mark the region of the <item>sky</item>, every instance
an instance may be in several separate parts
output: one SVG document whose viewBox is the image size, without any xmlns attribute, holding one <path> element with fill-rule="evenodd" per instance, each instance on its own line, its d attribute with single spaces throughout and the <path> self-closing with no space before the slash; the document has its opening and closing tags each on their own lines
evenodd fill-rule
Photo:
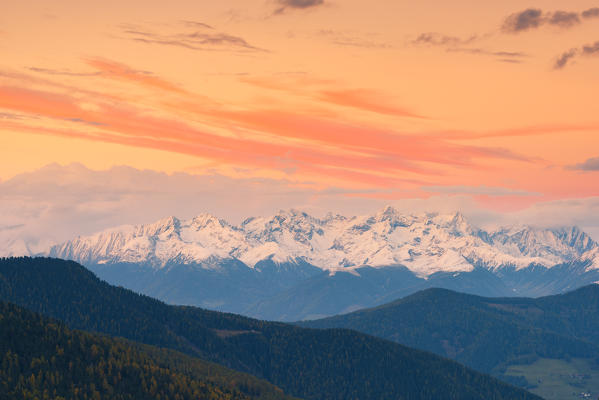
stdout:
<svg viewBox="0 0 599 400">
<path fill-rule="evenodd" d="M 119 223 L 146 222 L 157 216 L 214 212 L 230 219 L 292 207 L 357 214 L 390 203 L 409 209 L 454 207 L 489 219 L 548 223 L 547 219 L 584 226 L 598 238 L 599 168 L 599 4 L 595 1 L 457 1 L 425 0 L 417 2 L 342 0 L 225 0 L 214 3 L 188 0 L 156 1 L 7 0 L 0 15 L 0 193 L 0 232 L 11 232 L 25 220 L 39 220 L 41 210 L 61 208 L 53 194 L 74 182 L 79 189 L 69 193 L 74 204 L 86 204 L 84 217 L 66 208 L 51 221 L 69 221 L 63 237 Z M 131 194 L 158 183 L 167 189 L 146 202 L 106 204 L 106 197 L 132 200 Z M 105 176 L 90 194 L 84 179 Z"/>
</svg>

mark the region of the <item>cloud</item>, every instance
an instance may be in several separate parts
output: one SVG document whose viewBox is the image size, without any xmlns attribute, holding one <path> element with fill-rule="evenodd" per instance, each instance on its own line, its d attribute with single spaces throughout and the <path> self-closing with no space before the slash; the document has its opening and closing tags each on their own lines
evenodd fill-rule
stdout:
<svg viewBox="0 0 599 400">
<path fill-rule="evenodd" d="M 497 57 L 499 62 L 522 63 L 522 58 L 529 56 L 523 52 L 507 51 L 498 51 L 481 48 L 465 47 L 471 44 L 488 36 L 489 35 L 480 36 L 474 35 L 464 38 L 442 34 L 435 32 L 422 33 L 409 43 L 418 46 L 428 46 L 445 48 L 447 52 L 472 54 L 477 55 Z"/>
<path fill-rule="evenodd" d="M 544 135 L 560 133 L 564 134 L 574 132 L 593 132 L 599 130 L 599 125 L 595 124 L 584 125 L 564 124 L 554 124 L 552 125 L 536 125 L 523 127 L 484 131 L 474 132 L 476 131 L 463 131 L 457 130 L 440 132 L 444 137 L 456 139 L 473 139 L 477 138 L 510 137 L 519 137 Z"/>
<path fill-rule="evenodd" d="M 499 57 L 504 58 L 519 59 L 523 58 L 528 57 L 528 54 L 522 52 L 504 51 L 495 51 L 479 48 L 450 48 L 446 51 L 453 52 L 459 52 L 477 55 L 481 55 Z M 512 60 L 515 61 L 523 61 L 521 60 Z"/>
<path fill-rule="evenodd" d="M 89 58 L 85 60 L 88 65 L 98 70 L 98 73 L 104 76 L 137 83 L 143 86 L 155 89 L 182 94 L 186 93 L 185 90 L 173 84 L 158 77 L 154 76 L 150 72 L 133 69 L 123 64 L 109 60 L 97 58 Z"/>
<path fill-rule="evenodd" d="M 241 81 L 264 89 L 280 91 L 295 95 L 300 95 L 315 100 L 330 104 L 338 105 L 386 115 L 390 115 L 399 117 L 422 118 L 428 118 L 404 107 L 399 106 L 384 93 L 379 91 L 365 88 L 358 88 L 360 89 L 339 87 L 333 81 L 318 79 L 307 77 L 305 73 L 290 73 L 278 75 L 296 75 L 290 78 L 289 76 L 273 78 L 261 78 L 253 77 L 249 78 L 245 77 Z"/>
<path fill-rule="evenodd" d="M 594 197 L 538 203 L 516 212 L 501 213 L 486 208 L 474 198 L 480 193 L 494 196 L 525 195 L 524 191 L 485 186 L 471 187 L 464 186 L 446 187 L 441 195 L 398 200 L 369 197 L 369 191 L 362 192 L 341 187 L 318 188 L 307 182 L 278 179 L 252 178 L 233 178 L 213 173 L 199 175 L 188 173 L 167 174 L 149 170 L 140 170 L 129 167 L 114 167 L 107 170 L 91 170 L 79 164 L 64 165 L 52 164 L 35 171 L 19 175 L 0 184 L 0 256 L 23 250 L 43 251 L 48 245 L 124 224 L 150 223 L 171 215 L 181 218 L 189 218 L 204 213 L 209 213 L 236 224 L 251 216 L 269 216 L 281 209 L 297 208 L 322 217 L 328 212 L 350 216 L 372 213 L 389 203 L 405 213 L 461 211 L 475 225 L 490 228 L 513 223 L 543 226 L 578 225 L 599 240 L 599 197 Z"/>
<path fill-rule="evenodd" d="M 181 94 L 181 100 L 163 104 L 163 111 L 174 113 L 157 115 L 133 104 L 106 102 L 96 96 L 85 100 L 71 93 L 60 93 L 14 87 L 0 87 L 0 107 L 17 112 L 36 115 L 46 118 L 47 124 L 29 124 L 18 121 L 5 123 L 4 128 L 27 132 L 153 149 L 201 157 L 220 164 L 291 171 L 300 176 L 317 176 L 333 181 L 385 188 L 421 185 L 447 168 L 470 168 L 487 159 L 532 162 L 529 158 L 502 148 L 486 147 L 453 143 L 444 137 L 402 133 L 360 124 L 344 123 L 337 120 L 272 109 L 242 110 L 200 106 L 193 97 Z M 77 126 L 59 126 L 51 121 L 64 121 L 73 118 L 103 124 L 102 129 L 82 130 Z M 221 129 L 237 134 L 231 135 L 216 133 Z M 181 119 L 176 116 L 185 113 L 192 118 Z M 208 122 L 200 125 L 195 124 L 198 119 Z M 88 102 L 91 106 L 82 107 L 82 101 Z"/>
<path fill-rule="evenodd" d="M 514 59 L 504 59 L 500 58 L 496 60 L 499 62 L 515 64 L 520 64 L 524 62 L 522 60 Z"/>
<path fill-rule="evenodd" d="M 170 32 L 157 33 L 142 27 L 128 26 L 123 26 L 121 32 L 127 39 L 141 43 L 150 44 L 179 47 L 191 50 L 200 51 L 217 51 L 244 52 L 267 52 L 267 50 L 253 45 L 242 37 L 222 32 L 216 32 L 212 26 L 200 22 L 188 21 L 183 21 L 182 24 L 186 29 L 185 31 L 177 30 L 173 30 Z"/>
<path fill-rule="evenodd" d="M 11 120 L 21 120 L 25 118 L 26 118 L 26 116 L 19 114 L 3 112 L 0 112 L 0 119 Z"/>
<path fill-rule="evenodd" d="M 214 27 L 210 25 L 199 21 L 183 20 L 182 23 L 188 26 L 196 28 L 204 28 L 211 29 L 211 30 L 215 29 Z"/>
<path fill-rule="evenodd" d="M 391 44 L 369 38 L 368 35 L 359 35 L 327 29 L 323 29 L 317 32 L 317 35 L 328 39 L 332 43 L 341 46 L 375 49 L 389 49 L 393 47 Z"/>
<path fill-rule="evenodd" d="M 580 24 L 581 22 L 579 15 L 575 12 L 557 11 L 548 17 L 547 22 L 548 24 L 558 26 L 562 28 L 569 28 L 576 25 Z"/>
<path fill-rule="evenodd" d="M 278 8 L 275 9 L 274 14 L 279 15 L 285 13 L 289 9 L 308 9 L 313 8 L 324 5 L 324 0 L 277 0 Z"/>
<path fill-rule="evenodd" d="M 534 9 L 530 8 L 523 11 L 511 14 L 505 20 L 503 24 L 502 29 L 504 32 L 515 33 L 540 27 L 545 21 L 542 10 L 538 9 Z"/>
<path fill-rule="evenodd" d="M 318 94 L 318 98 L 323 101 L 338 105 L 364 110 L 376 113 L 401 117 L 422 118 L 426 118 L 409 110 L 395 106 L 386 100 L 383 95 L 375 91 L 364 89 L 354 89 L 352 90 L 323 90 Z"/>
<path fill-rule="evenodd" d="M 571 49 L 561 54 L 556 60 L 554 64 L 554 69 L 561 69 L 565 67 L 573 58 L 575 58 L 578 53 L 578 49 Z"/>
<path fill-rule="evenodd" d="M 440 194 L 460 194 L 475 195 L 498 196 L 540 196 L 540 194 L 527 191 L 513 189 L 502 187 L 493 187 L 485 185 L 472 186 L 459 185 L 455 186 L 426 186 L 422 188 L 424 191 Z"/>
<path fill-rule="evenodd" d="M 457 46 L 466 45 L 471 43 L 478 39 L 478 35 L 474 35 L 467 38 L 459 38 L 461 37 L 447 35 L 435 32 L 427 32 L 421 34 L 409 43 L 413 45 L 420 45 L 443 46 Z"/>
<path fill-rule="evenodd" d="M 530 225 L 545 228 L 551 228 L 563 226 L 578 226 L 593 237 L 597 241 L 599 241 L 599 197 L 592 197 L 538 202 L 520 210 L 509 212 L 497 212 L 485 207 L 471 195 L 462 195 L 458 194 L 433 196 L 426 199 L 404 199 L 390 203 L 400 211 L 405 213 L 426 212 L 435 212 L 450 213 L 460 211 L 473 225 L 489 230 L 493 230 L 505 225 Z"/>
<path fill-rule="evenodd" d="M 568 65 L 571 61 L 577 57 L 582 56 L 595 56 L 599 55 L 599 40 L 594 43 L 585 45 L 580 48 L 574 48 L 567 51 L 561 54 L 556 60 L 554 64 L 554 69 L 558 70 L 562 69 Z"/>
<path fill-rule="evenodd" d="M 46 245 L 71 239 L 80 235 L 86 235 L 108 228 L 125 224 L 149 223 L 171 215 L 181 218 L 189 218 L 207 212 L 237 224 L 249 216 L 272 215 L 280 209 L 299 208 L 323 215 L 330 210 L 343 213 L 367 212 L 385 205 L 385 200 L 355 196 L 359 191 L 333 187 L 322 190 L 308 183 L 278 179 L 252 178 L 232 178 L 217 174 L 198 175 L 189 173 L 167 174 L 149 170 L 140 170 L 128 167 L 116 167 L 106 170 L 91 170 L 79 164 L 64 165 L 52 164 L 35 171 L 19 175 L 0 184 L 0 256 L 6 255 L 8 249 L 27 249 L 23 242 L 34 251 L 42 251 Z"/>
<path fill-rule="evenodd" d="M 599 171 L 599 157 L 594 157 L 596 158 L 591 158 L 581 163 L 567 167 L 567 169 L 573 170 L 588 171 Z"/>
<path fill-rule="evenodd" d="M 63 70 L 53 69 L 34 67 L 29 67 L 28 69 L 34 72 L 43 73 L 43 74 L 63 76 L 82 77 L 97 76 L 103 73 L 99 71 L 91 72 L 75 72 L 68 70 Z"/>
<path fill-rule="evenodd" d="M 591 8 L 582 12 L 582 14 L 581 14 L 583 18 L 599 18 L 599 8 L 595 7 L 597 8 Z"/>
<path fill-rule="evenodd" d="M 599 41 L 596 41 L 595 43 L 583 46 L 582 49 L 582 54 L 585 55 L 595 55 L 599 53 Z"/>
<path fill-rule="evenodd" d="M 587 19 L 599 17 L 599 8 L 593 8 L 580 12 L 576 12 L 559 10 L 551 12 L 545 12 L 540 9 L 530 8 L 510 15 L 506 17 L 501 28 L 503 32 L 513 34 L 536 29 L 546 25 L 555 26 L 564 29 L 569 29 L 582 23 L 582 19 Z"/>
</svg>

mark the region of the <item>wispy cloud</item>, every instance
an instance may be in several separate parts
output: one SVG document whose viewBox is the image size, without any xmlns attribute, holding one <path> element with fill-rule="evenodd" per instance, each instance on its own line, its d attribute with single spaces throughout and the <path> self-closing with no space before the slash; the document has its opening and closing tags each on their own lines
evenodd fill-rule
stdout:
<svg viewBox="0 0 599 400">
<path fill-rule="evenodd" d="M 528 54 L 522 52 L 504 51 L 497 51 L 489 50 L 481 48 L 448 48 L 447 51 L 450 52 L 454 52 L 465 53 L 474 55 L 478 55 L 489 56 L 497 57 L 499 61 L 506 62 L 518 63 L 522 63 L 524 58 L 528 57 Z"/>
<path fill-rule="evenodd" d="M 540 196 L 540 194 L 524 190 L 520 190 L 504 187 L 494 187 L 485 185 L 471 186 L 460 185 L 454 186 L 426 186 L 422 188 L 424 191 L 440 194 L 461 194 L 474 195 L 497 196 Z"/>
<path fill-rule="evenodd" d="M 97 58 L 89 58 L 85 60 L 88 65 L 98 70 L 98 74 L 122 80 L 135 82 L 136 83 L 147 87 L 183 94 L 187 91 L 146 71 L 136 70 L 118 62 Z"/>
<path fill-rule="evenodd" d="M 421 34 L 409 42 L 411 45 L 418 46 L 440 47 L 446 50 L 447 52 L 496 57 L 498 61 L 512 63 L 522 63 L 524 58 L 529 56 L 526 53 L 514 51 L 492 50 L 480 47 L 468 47 L 474 43 L 490 37 L 490 34 L 484 35 L 473 35 L 466 37 L 462 37 L 447 35 L 435 32 L 429 32 Z"/>
<path fill-rule="evenodd" d="M 428 118 L 408 108 L 399 105 L 383 92 L 366 88 L 351 88 L 343 87 L 334 81 L 319 79 L 303 76 L 303 73 L 299 76 L 291 78 L 287 77 L 283 79 L 251 77 L 246 77 L 242 79 L 243 82 L 266 89 L 280 91 L 295 95 L 299 95 L 317 101 L 326 103 L 391 116 L 427 119 Z"/>
<path fill-rule="evenodd" d="M 556 60 L 554 64 L 554 69 L 559 70 L 565 68 L 569 64 L 576 58 L 580 56 L 599 56 L 599 40 L 594 43 L 588 44 L 583 46 L 579 48 L 573 48 L 561 54 Z"/>
<path fill-rule="evenodd" d="M 395 47 L 391 44 L 380 40 L 376 40 L 375 35 L 362 35 L 354 33 L 344 32 L 328 29 L 323 29 L 318 31 L 317 35 L 325 38 L 330 42 L 339 46 L 356 47 L 370 49 L 389 49 Z"/>
<path fill-rule="evenodd" d="M 297 9 L 302 10 L 314 8 L 325 4 L 324 0 L 276 0 L 277 7 L 272 14 L 278 15 L 282 14 L 289 10 Z"/>
<path fill-rule="evenodd" d="M 569 166 L 565 168 L 571 170 L 588 171 L 599 171 L 599 157 L 593 157 L 595 158 L 590 158 L 581 163 Z"/>
<path fill-rule="evenodd" d="M 172 100 L 158 102 L 161 110 L 159 116 L 135 102 L 95 94 L 89 96 L 71 91 L 26 88 L 15 86 L 0 86 L 0 107 L 10 112 L 34 115 L 47 119 L 34 125 L 20 121 L 8 121 L 2 125 L 7 129 L 154 149 L 190 155 L 229 165 L 285 171 L 303 176 L 318 176 L 337 181 L 385 188 L 424 185 L 430 177 L 443 175 L 444 168 L 472 168 L 482 160 L 489 159 L 530 162 L 528 157 L 500 148 L 455 144 L 441 136 L 409 134 L 362 124 L 346 122 L 299 112 L 287 112 L 272 108 L 231 109 L 198 103 L 195 95 L 179 90 L 177 85 L 119 63 L 98 59 L 89 59 L 88 64 L 105 72 L 105 76 L 112 77 L 173 94 Z M 318 91 L 325 102 L 382 113 L 404 115 L 410 112 L 386 103 L 374 93 L 344 92 L 338 90 Z M 180 118 L 181 114 L 187 115 L 185 121 Z M 81 130 L 81 123 L 88 126 Z"/>
<path fill-rule="evenodd" d="M 62 76 L 83 77 L 96 76 L 101 74 L 102 72 L 98 71 L 86 72 L 76 72 L 69 70 L 51 69 L 47 68 L 33 67 L 29 67 L 28 69 L 34 72 L 51 75 Z"/>
<path fill-rule="evenodd" d="M 182 21 L 181 25 L 185 30 L 177 29 L 167 32 L 158 32 L 142 27 L 123 25 L 121 32 L 127 39 L 142 43 L 179 47 L 197 51 L 225 51 L 246 53 L 249 52 L 267 52 L 267 50 L 250 44 L 247 40 L 239 36 L 223 32 L 218 32 L 211 26 L 202 22 L 190 21 Z"/>
<path fill-rule="evenodd" d="M 26 116 L 19 114 L 4 112 L 0 112 L 0 119 L 9 120 L 21 120 L 25 118 L 26 118 Z"/>
<path fill-rule="evenodd" d="M 578 53 L 578 49 L 570 49 L 570 50 L 563 52 L 560 56 L 559 55 L 555 61 L 554 65 L 554 69 L 561 69 L 565 67 L 572 59 L 576 57 Z"/>
<path fill-rule="evenodd" d="M 398 107 L 385 99 L 383 95 L 375 91 L 363 89 L 355 89 L 351 90 L 322 90 L 317 96 L 320 100 L 338 105 L 355 108 L 382 114 L 402 117 L 421 118 L 426 118 L 406 109 Z"/>
<path fill-rule="evenodd" d="M 411 44 L 416 45 L 420 45 L 443 46 L 443 47 L 450 46 L 458 46 L 467 45 L 479 39 L 478 35 L 473 35 L 469 37 L 463 38 L 455 36 L 446 35 L 441 33 L 435 32 L 427 32 L 421 34 L 413 40 L 412 39 Z"/>
<path fill-rule="evenodd" d="M 204 28 L 213 30 L 215 28 L 214 27 L 210 25 L 203 22 L 197 21 L 187 20 L 183 20 L 182 23 L 187 26 L 197 28 Z"/>
</svg>

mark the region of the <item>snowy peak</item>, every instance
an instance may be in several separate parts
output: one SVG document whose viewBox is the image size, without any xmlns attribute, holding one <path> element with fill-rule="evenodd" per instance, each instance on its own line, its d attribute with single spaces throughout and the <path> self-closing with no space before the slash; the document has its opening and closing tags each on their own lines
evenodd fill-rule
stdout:
<svg viewBox="0 0 599 400">
<path fill-rule="evenodd" d="M 371 215 L 348 217 L 330 214 L 321 219 L 297 210 L 282 210 L 272 216 L 248 218 L 239 226 L 233 226 L 223 220 L 208 214 L 201 214 L 189 220 L 180 220 L 175 217 L 169 217 L 152 224 L 114 228 L 89 237 L 82 237 L 52 248 L 51 255 L 87 263 L 145 263 L 159 268 L 171 263 L 196 264 L 209 269 L 223 259 L 238 259 L 251 268 L 265 259 L 278 263 L 308 263 L 327 271 L 347 270 L 365 266 L 377 267 L 403 265 L 423 278 L 439 271 L 450 272 L 470 271 L 480 266 L 493 270 L 505 267 L 523 268 L 535 264 L 551 267 L 557 264 L 584 259 L 589 266 L 599 264 L 598 245 L 588 235 L 576 228 L 541 229 L 528 226 L 505 227 L 493 232 L 487 232 L 471 225 L 461 213 L 446 214 L 428 213 L 410 215 L 403 214 L 393 207 L 387 207 Z"/>
<path fill-rule="evenodd" d="M 599 270 L 599 246 L 598 248 L 597 246 L 592 249 L 586 252 L 580 257 L 580 261 L 587 263 L 587 270 Z"/>
<path fill-rule="evenodd" d="M 517 227 L 509 227 L 503 228 L 491 234 L 491 238 L 494 245 L 503 251 L 515 257 L 522 257 L 543 258 L 552 263 L 568 262 L 581 257 L 584 253 L 597 247 L 597 243 L 592 240 L 589 236 L 576 227 L 551 229 L 541 229 L 528 226 L 521 226 Z"/>
</svg>

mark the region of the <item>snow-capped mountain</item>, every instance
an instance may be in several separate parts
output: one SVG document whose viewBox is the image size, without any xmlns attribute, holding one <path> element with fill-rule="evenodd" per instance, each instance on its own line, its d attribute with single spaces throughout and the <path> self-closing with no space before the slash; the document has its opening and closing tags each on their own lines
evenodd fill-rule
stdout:
<svg viewBox="0 0 599 400">
<path fill-rule="evenodd" d="M 74 260 L 84 264 L 135 263 L 143 263 L 157 268 L 165 265 L 169 262 L 183 264 L 200 263 L 213 258 L 232 258 L 248 248 L 243 232 L 223 221 L 207 214 L 203 214 L 184 222 L 172 216 L 149 225 L 124 226 L 111 229 L 86 237 L 80 237 L 60 245 L 52 247 L 49 254 L 57 257 Z"/>
<path fill-rule="evenodd" d="M 317 218 L 296 210 L 281 211 L 274 216 L 250 218 L 236 226 L 206 213 L 186 221 L 171 217 L 150 224 L 118 227 L 51 247 L 46 255 L 78 261 L 109 282 L 176 304 L 186 304 L 244 314 L 259 318 L 291 321 L 337 314 L 384 303 L 429 287 L 440 287 L 487 296 L 538 296 L 559 293 L 599 281 L 599 245 L 577 227 L 544 229 L 527 226 L 510 226 L 488 232 L 470 224 L 463 215 L 430 213 L 405 215 L 390 206 L 371 215 L 348 217 L 330 214 L 323 218 Z"/>
<path fill-rule="evenodd" d="M 282 211 L 271 217 L 248 218 L 238 227 L 205 213 L 188 221 L 172 217 L 147 225 L 117 227 L 88 237 L 81 237 L 51 248 L 49 255 L 70 259 L 86 264 L 139 263 L 158 269 L 170 264 L 191 264 L 213 267 L 219 263 L 214 260 L 239 260 L 252 269 L 261 262 L 269 260 L 277 264 L 303 262 L 329 272 L 354 270 L 366 266 L 375 267 L 404 266 L 421 278 L 440 272 L 467 272 L 479 267 L 495 270 L 504 267 L 520 269 L 535 265 L 547 267 L 583 259 L 592 261 L 588 268 L 599 268 L 596 255 L 598 244 L 577 228 L 540 229 L 528 226 L 509 227 L 487 232 L 473 226 L 460 214 L 434 214 L 404 215 L 390 206 L 372 215 L 352 217 L 329 215 L 322 219 L 294 210 Z"/>
</svg>

